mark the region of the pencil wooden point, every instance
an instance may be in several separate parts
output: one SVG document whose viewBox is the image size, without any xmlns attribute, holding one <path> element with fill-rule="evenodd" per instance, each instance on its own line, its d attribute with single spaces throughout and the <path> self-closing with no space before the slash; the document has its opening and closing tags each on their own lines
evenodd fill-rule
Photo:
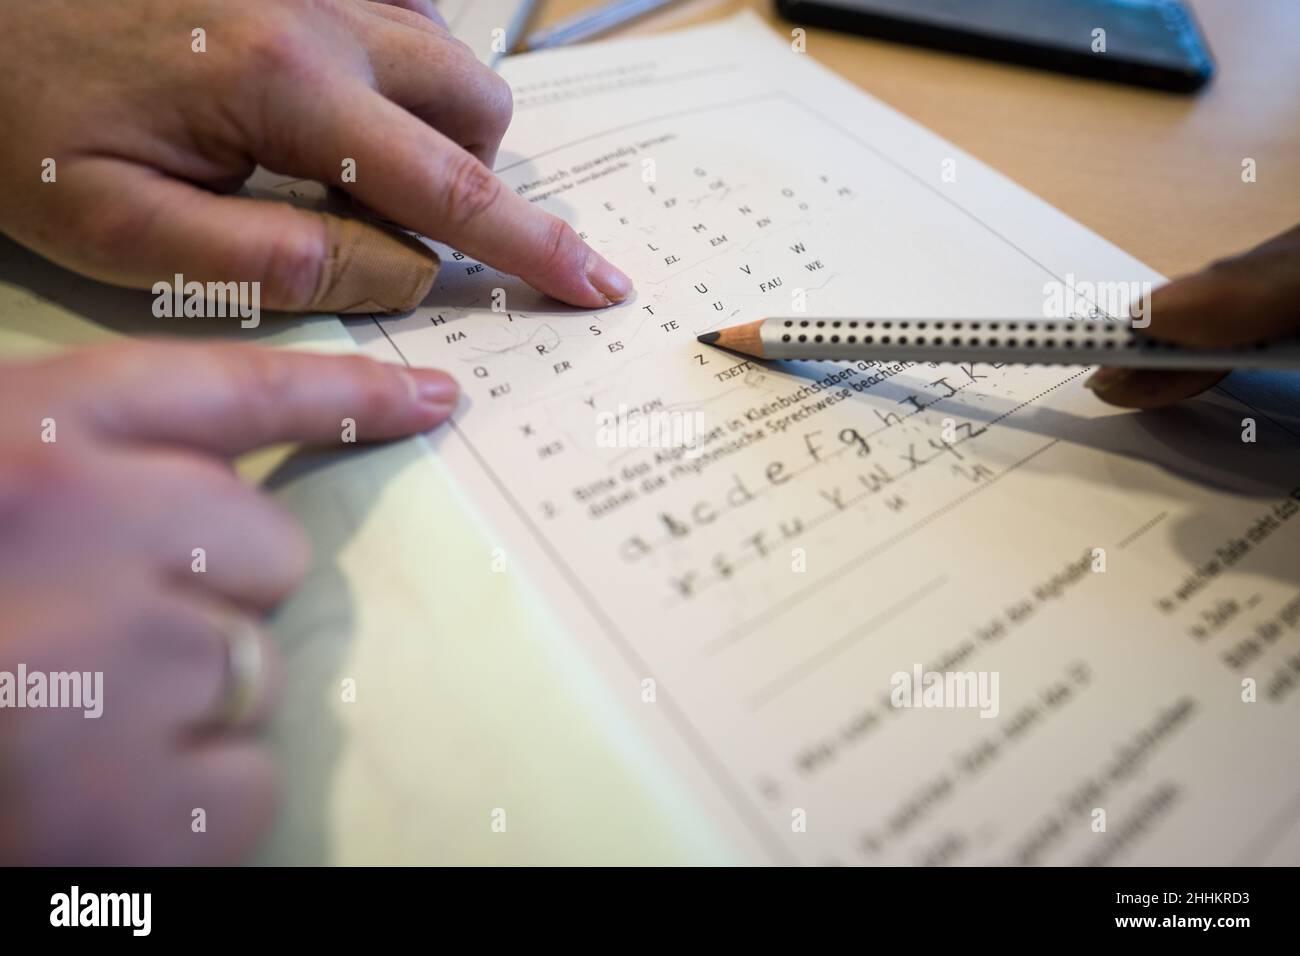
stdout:
<svg viewBox="0 0 1300 956">
<path fill-rule="evenodd" d="M 723 329 L 698 336 L 697 340 L 705 344 L 710 344 L 733 351 L 759 358 L 764 357 L 761 331 L 763 319 Z"/>
</svg>

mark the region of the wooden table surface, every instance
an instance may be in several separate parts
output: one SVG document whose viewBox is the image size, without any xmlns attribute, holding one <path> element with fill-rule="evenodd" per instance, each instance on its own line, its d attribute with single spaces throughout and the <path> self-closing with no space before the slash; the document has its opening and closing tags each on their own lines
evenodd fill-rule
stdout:
<svg viewBox="0 0 1300 956">
<path fill-rule="evenodd" d="M 1065 76 L 809 28 L 806 51 L 855 84 L 957 144 L 1153 267 L 1170 276 L 1194 270 L 1213 258 L 1240 251 L 1300 221 L 1300 0 L 1190 0 L 1218 65 L 1217 75 L 1201 93 L 1190 97 Z M 794 26 L 776 16 L 772 0 L 685 0 L 608 36 L 612 37 L 675 29 L 725 17 L 749 6 L 784 33 Z M 595 4 L 592 0 L 540 0 L 529 27 L 546 24 Z M 1242 163 L 1247 157 L 1256 160 L 1257 181 L 1242 182 Z"/>
</svg>

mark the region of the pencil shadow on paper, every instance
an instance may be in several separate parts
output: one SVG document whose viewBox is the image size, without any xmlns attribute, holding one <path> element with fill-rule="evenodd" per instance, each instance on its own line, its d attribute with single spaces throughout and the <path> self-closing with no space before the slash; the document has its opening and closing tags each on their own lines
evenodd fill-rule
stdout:
<svg viewBox="0 0 1300 956">
<path fill-rule="evenodd" d="M 1026 405 L 998 395 L 982 395 L 977 403 L 959 399 L 935 402 L 912 419 L 923 435 L 932 433 L 946 415 L 1000 429 L 1032 433 L 1059 443 L 1057 451 L 1071 445 L 1140 463 L 1195 486 L 1259 502 L 1258 520 L 1269 522 L 1271 509 L 1300 486 L 1300 377 L 1274 372 L 1235 372 L 1216 389 L 1167 409 L 1138 412 L 1107 408 L 1089 394 L 1086 405 L 1073 401 Z M 1228 531 L 1212 508 L 1190 507 L 1172 521 L 1168 512 L 1156 512 L 1137 522 L 1116 544 L 1120 549 L 1145 546 L 1139 539 L 1155 529 L 1194 569 L 1203 565 L 1235 535 L 1246 533 L 1247 527 Z M 863 420 L 879 426 L 881 419 L 871 410 L 905 415 L 907 396 L 917 394 L 921 382 L 900 374 L 848 399 L 863 407 Z M 1141 468 L 1109 467 L 1103 459 L 1098 466 L 1069 474 L 1072 481 L 1104 485 L 1125 500 L 1140 501 L 1151 489 L 1151 472 Z M 1293 548 L 1260 549 L 1252 559 L 1253 571 L 1294 587 L 1298 582 Z M 981 459 L 1012 468 L 1024 451 L 985 443 L 980 448 Z M 821 379 L 828 367 L 814 363 L 783 363 L 780 369 L 801 378 Z M 1032 461 L 1025 467 L 1042 471 L 1061 467 L 1056 453 Z M 1081 377 L 1061 385 L 1058 395 L 1080 387 Z M 882 427 L 874 438 L 884 443 L 888 429 Z M 1069 502 L 1063 501 L 1060 508 L 1068 514 Z"/>
<path fill-rule="evenodd" d="M 1168 408 L 1138 412 L 1132 411 L 1087 417 L 1049 408 L 1035 408 L 1002 420 L 1000 426 L 1029 431 L 1151 465 L 1190 482 L 1241 496 L 1272 499 L 1287 492 L 1297 481 L 1295 466 L 1300 460 L 1293 435 L 1287 433 L 1279 420 L 1258 419 L 1258 442 L 1243 442 L 1243 418 L 1254 412 L 1218 390 Z M 1106 475 L 1109 482 L 1117 481 L 1119 472 Z"/>
<path fill-rule="evenodd" d="M 1089 416 L 1046 404 L 1026 404 L 999 395 L 983 395 L 974 403 L 959 395 L 942 400 L 921 380 L 903 373 L 850 396 L 849 401 L 860 403 L 873 426 L 878 426 L 890 412 L 905 421 L 915 406 L 907 404 L 909 396 L 921 397 L 932 425 L 947 416 L 977 424 L 1028 432 L 1149 464 L 1194 483 L 1242 496 L 1274 498 L 1300 482 L 1295 466 L 1300 462 L 1300 378 L 1241 371 L 1205 394 L 1166 409 L 1137 412 L 1113 409 L 1088 396 L 1100 413 Z M 778 376 L 815 380 L 840 367 L 823 363 L 784 362 L 762 367 Z M 1243 417 L 1257 417 L 1257 442 L 1243 442 Z M 1064 385 L 1062 390 L 1080 388 L 1081 377 Z M 996 458 L 997 448 L 980 450 Z M 875 429 L 882 439 L 886 428 Z M 1063 381 L 1072 373 L 1062 370 Z"/>
</svg>

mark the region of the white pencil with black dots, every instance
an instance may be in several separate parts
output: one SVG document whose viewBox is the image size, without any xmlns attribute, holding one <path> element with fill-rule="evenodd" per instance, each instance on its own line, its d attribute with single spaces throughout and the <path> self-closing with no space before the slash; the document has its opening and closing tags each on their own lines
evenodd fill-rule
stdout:
<svg viewBox="0 0 1300 956">
<path fill-rule="evenodd" d="M 1300 368 L 1300 339 L 1209 349 L 1189 348 L 1148 338 L 1128 320 L 954 319 L 794 317 L 773 317 L 698 335 L 697 341 L 753 357 L 773 360 L 965 362 L 1047 365 L 1094 365 L 1159 369 Z"/>
</svg>

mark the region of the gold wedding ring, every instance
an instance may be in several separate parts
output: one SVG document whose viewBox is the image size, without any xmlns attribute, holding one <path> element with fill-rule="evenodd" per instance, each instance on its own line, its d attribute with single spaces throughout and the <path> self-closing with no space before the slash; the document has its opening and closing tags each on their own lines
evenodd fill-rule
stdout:
<svg viewBox="0 0 1300 956">
<path fill-rule="evenodd" d="M 250 618 L 235 611 L 230 611 L 222 616 L 220 631 L 227 653 L 226 672 L 223 696 L 213 721 L 219 727 L 236 727 L 246 724 L 257 710 L 258 704 L 264 692 L 267 668 L 258 627 Z"/>
</svg>

